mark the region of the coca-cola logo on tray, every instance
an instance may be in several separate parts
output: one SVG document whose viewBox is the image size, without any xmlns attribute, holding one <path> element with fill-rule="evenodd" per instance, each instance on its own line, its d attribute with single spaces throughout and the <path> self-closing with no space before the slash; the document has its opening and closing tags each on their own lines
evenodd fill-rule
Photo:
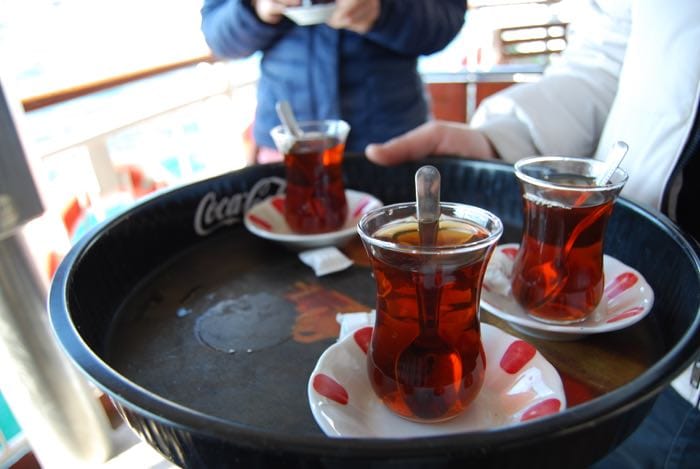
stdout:
<svg viewBox="0 0 700 469">
<path fill-rule="evenodd" d="M 229 226 L 240 222 L 243 218 L 245 212 L 255 204 L 267 198 L 284 192 L 286 185 L 284 178 L 274 177 L 259 179 L 248 192 L 243 192 L 230 195 L 220 195 L 213 191 L 209 192 L 203 196 L 197 207 L 193 223 L 195 232 L 201 236 L 206 236 L 222 226 Z"/>
</svg>

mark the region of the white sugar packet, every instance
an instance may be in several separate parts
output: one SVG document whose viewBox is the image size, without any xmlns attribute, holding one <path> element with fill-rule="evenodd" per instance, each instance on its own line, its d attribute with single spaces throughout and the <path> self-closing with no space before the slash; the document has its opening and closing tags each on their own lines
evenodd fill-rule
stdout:
<svg viewBox="0 0 700 469">
<path fill-rule="evenodd" d="M 504 253 L 496 249 L 488 265 L 485 274 L 483 283 L 491 291 L 503 296 L 510 295 L 513 260 Z"/>
<path fill-rule="evenodd" d="M 344 255 L 341 251 L 334 247 L 324 247 L 322 248 L 314 249 L 301 252 L 298 255 L 301 261 L 312 268 L 317 276 L 321 276 L 340 271 L 350 267 L 354 262 Z"/>
<path fill-rule="evenodd" d="M 339 341 L 345 337 L 361 327 L 374 326 L 375 318 L 375 310 L 368 312 L 338 313 L 336 316 L 336 321 L 340 324 Z"/>
</svg>

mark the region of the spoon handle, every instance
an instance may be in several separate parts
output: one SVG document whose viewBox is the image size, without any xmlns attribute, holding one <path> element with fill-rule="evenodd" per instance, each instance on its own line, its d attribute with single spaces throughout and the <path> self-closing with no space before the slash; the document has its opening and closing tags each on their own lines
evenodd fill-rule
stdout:
<svg viewBox="0 0 700 469">
<path fill-rule="evenodd" d="M 440 210 L 440 173 L 434 166 L 426 165 L 419 168 L 415 174 L 416 201 L 419 236 L 421 246 L 433 246 L 437 244 Z M 418 299 L 418 312 L 421 334 L 427 330 L 436 333 L 438 325 L 438 313 L 440 297 L 440 289 L 437 285 L 437 269 L 430 256 L 426 256 L 424 260 L 425 264 L 416 287 Z"/>
<path fill-rule="evenodd" d="M 300 137 L 303 132 L 299 126 L 297 120 L 294 115 L 293 111 L 288 101 L 284 100 L 276 102 L 276 110 L 279 118 L 282 123 L 294 137 Z"/>
<path fill-rule="evenodd" d="M 436 244 L 437 240 L 438 222 L 440 214 L 440 173 L 434 166 L 426 165 L 418 169 L 415 174 L 415 187 L 416 193 L 417 215 L 421 245 L 428 246 Z"/>
<path fill-rule="evenodd" d="M 597 186 L 606 185 L 618 167 L 628 151 L 628 145 L 622 141 L 618 141 L 613 144 L 613 146 L 608 156 L 606 162 L 607 166 L 605 171 L 596 178 L 595 183 Z"/>
</svg>

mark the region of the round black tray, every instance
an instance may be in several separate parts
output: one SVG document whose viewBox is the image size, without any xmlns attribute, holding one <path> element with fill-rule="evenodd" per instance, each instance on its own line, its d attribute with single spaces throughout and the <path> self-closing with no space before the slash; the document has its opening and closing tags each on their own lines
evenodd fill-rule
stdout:
<svg viewBox="0 0 700 469">
<path fill-rule="evenodd" d="M 306 383 L 318 357 L 338 337 L 334 313 L 366 310 L 374 306 L 374 285 L 357 239 L 345 249 L 357 262 L 346 271 L 318 278 L 289 249 L 251 235 L 241 224 L 242 213 L 254 202 L 277 190 L 284 168 L 277 164 L 251 167 L 157 194 L 91 231 L 78 242 L 60 265 L 50 289 L 49 308 L 52 324 L 62 346 L 79 368 L 111 398 L 132 430 L 173 462 L 184 467 L 357 467 L 431 467 L 476 464 L 480 467 L 584 467 L 610 451 L 639 424 L 662 388 L 690 363 L 700 344 L 698 249 L 662 215 L 649 213 L 627 200 L 619 199 L 606 234 L 606 252 L 642 272 L 657 295 L 652 313 L 635 327 L 640 338 L 644 367 L 635 377 L 557 415 L 510 427 L 446 436 L 405 440 L 328 438 L 316 427 L 307 404 Z M 511 165 L 443 157 L 429 160 L 442 174 L 442 200 L 476 204 L 500 216 L 506 228 L 502 242 L 518 242 L 522 222 L 520 196 Z M 387 168 L 370 164 L 360 155 L 348 155 L 345 164 L 346 187 L 374 194 L 385 203 L 413 200 L 413 175 L 422 162 Z M 625 330 L 590 339 L 591 346 L 626 354 Z"/>
</svg>

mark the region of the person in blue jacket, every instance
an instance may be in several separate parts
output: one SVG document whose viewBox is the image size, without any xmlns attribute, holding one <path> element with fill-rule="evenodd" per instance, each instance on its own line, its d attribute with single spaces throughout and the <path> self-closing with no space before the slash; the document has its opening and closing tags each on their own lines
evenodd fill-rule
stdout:
<svg viewBox="0 0 700 469">
<path fill-rule="evenodd" d="M 204 0 L 201 12 L 203 34 L 213 53 L 222 58 L 243 58 L 262 50 L 257 97 L 257 106 L 253 132 L 256 145 L 274 150 L 274 144 L 269 134 L 270 129 L 279 123 L 275 108 L 276 101 L 287 99 L 299 120 L 341 118 L 350 124 L 351 130 L 346 146 L 347 151 L 363 151 L 367 143 L 386 140 L 416 127 L 429 119 L 430 111 L 423 84 L 417 69 L 417 57 L 441 50 L 458 34 L 465 20 L 466 0 L 336 0 L 336 9 L 327 23 L 310 26 L 299 26 L 281 14 L 285 6 L 298 6 L 301 0 Z"/>
</svg>

